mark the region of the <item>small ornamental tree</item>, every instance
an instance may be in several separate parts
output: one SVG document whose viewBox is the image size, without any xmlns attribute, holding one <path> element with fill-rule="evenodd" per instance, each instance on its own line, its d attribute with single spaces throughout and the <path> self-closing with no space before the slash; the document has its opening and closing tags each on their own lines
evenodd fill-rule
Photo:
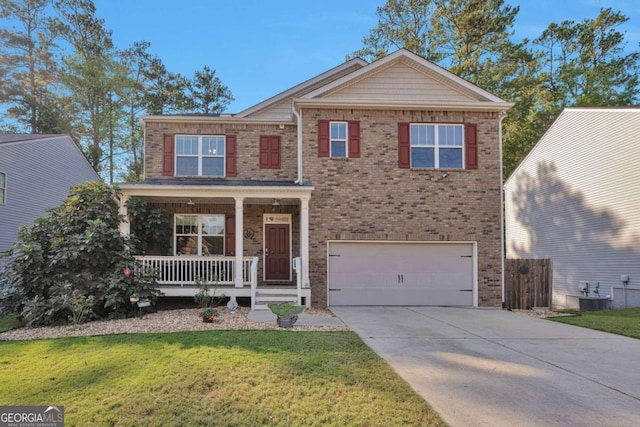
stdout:
<svg viewBox="0 0 640 427">
<path fill-rule="evenodd" d="M 103 183 L 91 182 L 72 187 L 69 195 L 61 206 L 48 211 L 48 216 L 36 220 L 34 225 L 20 229 L 17 243 L 3 255 L 10 257 L 2 279 L 3 289 L 0 298 L 0 314 L 17 313 L 25 319 L 30 326 L 82 321 L 91 319 L 121 317 L 135 314 L 137 309 L 130 303 L 130 295 L 135 294 L 154 303 L 159 293 L 152 277 L 138 273 L 133 256 L 136 252 L 129 240 L 120 234 L 118 226 L 123 219 L 118 213 L 118 191 Z M 134 272 L 127 277 L 124 273 L 126 268 Z"/>
</svg>

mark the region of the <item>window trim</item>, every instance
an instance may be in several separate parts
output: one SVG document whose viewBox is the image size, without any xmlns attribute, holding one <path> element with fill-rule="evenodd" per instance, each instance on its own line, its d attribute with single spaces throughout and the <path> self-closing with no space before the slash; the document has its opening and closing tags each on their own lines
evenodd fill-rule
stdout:
<svg viewBox="0 0 640 427">
<path fill-rule="evenodd" d="M 186 213 L 174 213 L 173 220 L 173 252 L 174 256 L 225 256 L 226 250 L 226 214 L 206 213 L 207 214 Z M 222 239 L 222 254 L 204 255 L 202 253 L 202 238 L 207 235 L 202 233 L 202 216 L 217 216 L 222 217 L 222 222 L 223 232 L 220 236 Z M 177 227 L 177 216 L 196 216 L 196 225 L 197 234 L 178 234 L 176 229 Z M 182 236 L 197 236 L 197 253 L 193 254 L 179 254 L 177 251 L 177 239 Z"/>
<path fill-rule="evenodd" d="M 465 158 L 466 152 L 465 148 L 466 144 L 465 125 L 461 123 L 417 123 L 411 122 L 409 125 L 409 164 L 411 169 L 426 170 L 446 169 L 447 170 L 462 170 L 466 169 L 466 160 Z M 439 140 L 439 129 L 441 126 L 454 127 L 459 127 L 461 130 L 461 139 L 462 144 L 459 146 L 454 146 L 440 145 Z M 412 128 L 415 126 L 434 126 L 434 141 L 433 145 L 422 145 L 414 144 L 412 138 Z M 434 148 L 434 167 L 424 167 L 414 166 L 413 161 L 413 148 Z M 451 149 L 459 149 L 461 153 L 461 162 L 460 167 L 440 167 L 440 157 L 439 152 L 440 148 Z"/>
<path fill-rule="evenodd" d="M 349 158 L 349 126 L 347 121 L 329 121 L 329 157 L 335 159 L 344 159 Z M 344 125 L 345 131 L 345 139 L 339 138 L 332 138 L 332 124 L 340 124 Z M 345 142 L 345 156 L 333 156 L 333 141 L 338 142 Z"/>
<path fill-rule="evenodd" d="M 219 134 L 211 135 L 176 134 L 174 137 L 174 176 L 179 177 L 207 177 L 216 178 L 227 177 L 227 136 Z M 203 137 L 214 137 L 223 138 L 224 154 L 222 155 L 207 155 L 203 153 Z M 179 137 L 198 137 L 198 153 L 195 155 L 187 155 L 179 154 L 177 145 Z M 187 158 L 191 158 L 196 157 L 198 164 L 198 171 L 197 175 L 186 175 L 178 174 L 178 157 Z M 203 159 L 207 158 L 222 158 L 222 175 L 203 175 Z"/>
<path fill-rule="evenodd" d="M 6 204 L 7 196 L 7 173 L 5 172 L 0 171 L 0 175 L 4 176 L 3 177 L 3 183 L 0 187 L 0 191 L 2 195 L 2 197 L 0 197 L 0 205 L 4 205 Z"/>
</svg>

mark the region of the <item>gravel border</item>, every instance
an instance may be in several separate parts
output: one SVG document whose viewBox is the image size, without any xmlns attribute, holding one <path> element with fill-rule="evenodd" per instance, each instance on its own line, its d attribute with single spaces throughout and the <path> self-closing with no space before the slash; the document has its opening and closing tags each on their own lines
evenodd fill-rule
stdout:
<svg viewBox="0 0 640 427">
<path fill-rule="evenodd" d="M 218 309 L 220 315 L 213 323 L 203 323 L 199 308 L 185 309 L 163 310 L 153 313 L 144 314 L 143 318 L 135 318 L 95 321 L 75 326 L 68 325 L 48 327 L 22 328 L 0 333 L 0 340 L 19 340 L 46 339 L 66 337 L 93 336 L 116 334 L 149 333 L 188 331 L 217 330 L 274 330 L 279 328 L 275 322 L 266 323 L 250 321 L 247 316 L 251 310 L 247 307 L 238 307 L 235 313 L 231 313 L 225 308 Z M 294 325 L 289 331 L 348 331 L 348 327 L 326 326 L 308 326 Z M 329 310 L 312 309 L 305 309 L 305 313 L 317 316 L 334 316 Z"/>
</svg>

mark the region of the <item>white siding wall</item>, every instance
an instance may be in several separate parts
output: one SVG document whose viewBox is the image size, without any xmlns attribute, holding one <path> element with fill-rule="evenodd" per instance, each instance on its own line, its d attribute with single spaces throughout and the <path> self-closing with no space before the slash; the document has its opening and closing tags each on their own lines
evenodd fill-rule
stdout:
<svg viewBox="0 0 640 427">
<path fill-rule="evenodd" d="M 378 72 L 348 86 L 340 88 L 325 97 L 333 99 L 355 99 L 396 100 L 401 99 L 407 101 L 469 101 L 474 100 L 457 91 L 403 63 L 394 63 L 393 65 L 383 69 Z"/>
<path fill-rule="evenodd" d="M 68 194 L 70 186 L 87 181 L 98 181 L 99 178 L 79 151 L 69 137 L 55 137 L 48 139 L 7 143 L 0 143 L 0 171 L 7 173 L 6 203 L 0 206 L 0 252 L 9 249 L 16 240 L 19 228 L 23 225 L 31 225 L 35 219 L 46 215 L 45 210 L 59 205 Z M 0 271 L 5 262 L 0 258 Z"/>
<path fill-rule="evenodd" d="M 567 109 L 559 117 L 505 184 L 507 258 L 553 258 L 554 306 L 573 307 L 577 305 L 578 281 L 600 281 L 600 295 L 610 295 L 612 287 L 623 286 L 619 279 L 621 274 L 628 274 L 632 278 L 628 286 L 640 288 L 640 109 Z M 620 293 L 615 291 L 614 306 L 621 307 Z"/>
<path fill-rule="evenodd" d="M 258 112 L 251 115 L 252 118 L 262 120 L 277 120 L 290 121 L 292 118 L 292 98 L 288 98 L 284 100 L 269 107 L 264 110 Z"/>
</svg>

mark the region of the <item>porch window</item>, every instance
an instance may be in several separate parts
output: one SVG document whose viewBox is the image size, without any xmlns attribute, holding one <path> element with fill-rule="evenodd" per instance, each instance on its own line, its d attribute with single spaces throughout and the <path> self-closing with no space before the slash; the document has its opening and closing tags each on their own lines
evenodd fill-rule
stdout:
<svg viewBox="0 0 640 427">
<path fill-rule="evenodd" d="M 179 135 L 176 138 L 176 176 L 207 176 L 220 177 L 225 176 L 225 136 Z"/>
<path fill-rule="evenodd" d="M 175 228 L 174 232 L 175 250 L 175 255 L 224 255 L 225 220 L 224 215 L 196 215 L 176 214 L 174 220 Z"/>
<path fill-rule="evenodd" d="M 463 125 L 422 124 L 410 124 L 410 131 L 411 163 L 411 168 L 432 168 L 461 169 L 463 166 Z"/>
</svg>

